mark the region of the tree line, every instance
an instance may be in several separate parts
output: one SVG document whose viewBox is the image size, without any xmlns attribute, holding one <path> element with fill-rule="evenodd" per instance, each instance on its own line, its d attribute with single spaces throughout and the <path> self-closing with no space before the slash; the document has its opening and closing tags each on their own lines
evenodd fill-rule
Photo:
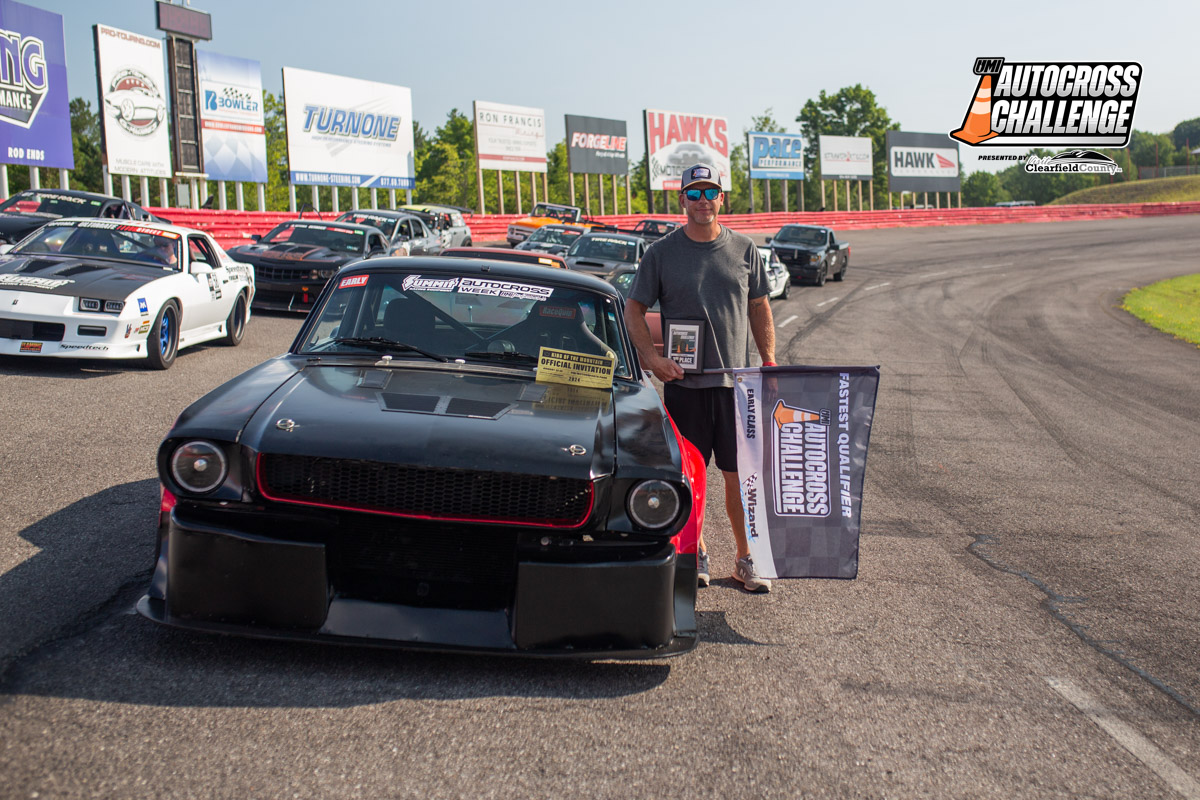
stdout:
<svg viewBox="0 0 1200 800">
<path fill-rule="evenodd" d="M 1156 134 L 1135 130 L 1127 149 L 1097 149 L 1114 160 L 1124 171 L 1113 176 L 1094 174 L 1028 174 L 1020 162 L 998 173 L 976 171 L 962 179 L 963 206 L 986 206 L 1009 200 L 1031 200 L 1043 204 L 1074 191 L 1112 181 L 1136 180 L 1139 167 L 1191 165 L 1190 149 L 1200 146 L 1200 118 L 1180 122 L 1170 133 Z M 806 182 L 789 181 L 787 210 L 800 210 L 802 193 L 804 210 L 813 211 L 822 208 L 818 145 L 820 134 L 872 138 L 874 157 L 874 208 L 888 208 L 886 132 L 899 129 L 870 89 L 858 84 L 807 100 L 794 119 L 806 141 Z M 473 119 L 452 108 L 443 123 L 430 133 L 414 120 L 415 202 L 444 204 L 473 208 L 478 202 Z M 780 181 L 749 180 L 746 131 L 782 132 L 786 130 L 770 108 L 754 118 L 730 153 L 731 185 L 728 200 L 731 213 L 747 213 L 752 207 L 764 211 L 769 190 L 772 210 L 784 210 Z M 70 174 L 70 188 L 101 192 L 102 188 L 100 118 L 89 100 L 74 98 L 69 104 L 76 167 Z M 282 96 L 263 92 L 268 172 L 265 210 L 286 211 L 289 205 L 286 127 Z M 544 197 L 541 175 L 536 176 L 537 198 L 565 204 L 572 201 L 565 139 L 548 150 L 548 198 Z M 625 211 L 624 176 L 619 176 L 617 209 L 613 209 L 611 177 L 590 176 L 589 197 L 585 197 L 582 176 L 575 176 L 575 202 L 599 213 L 602 190 L 606 212 Z M 501 181 L 508 211 L 516 211 L 516 173 L 484 171 L 484 197 L 488 211 L 498 211 Z M 647 159 L 631 163 L 630 177 L 633 213 L 646 213 L 649 208 L 646 187 Z M 9 188 L 14 193 L 30 186 L 27 167 L 9 164 Z M 529 209 L 532 193 L 529 173 L 521 173 L 522 208 Z M 661 192 L 655 210 L 679 211 L 673 197 Z M 332 208 L 332 187 L 319 187 L 321 209 Z M 340 207 L 351 208 L 351 188 L 338 189 Z M 297 187 L 297 203 L 311 202 L 310 187 Z M 256 192 L 246 192 L 246 209 L 258 210 Z M 151 182 L 150 205 L 160 205 L 156 180 Z M 369 206 L 369 190 L 359 189 L 358 206 Z M 233 186 L 226 186 L 228 207 L 235 207 Z M 57 180 L 43 174 L 42 185 L 57 185 Z M 864 185 L 863 206 L 869 209 L 871 201 Z M 217 192 L 217 182 L 208 182 L 209 196 Z M 1052 151 L 1034 149 L 1031 155 L 1048 156 Z"/>
</svg>

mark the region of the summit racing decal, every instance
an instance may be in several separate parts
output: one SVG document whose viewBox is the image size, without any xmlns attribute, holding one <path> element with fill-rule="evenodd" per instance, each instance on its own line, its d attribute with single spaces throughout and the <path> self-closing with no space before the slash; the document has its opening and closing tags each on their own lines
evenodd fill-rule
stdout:
<svg viewBox="0 0 1200 800">
<path fill-rule="evenodd" d="M 1007 62 L 1002 58 L 976 58 L 973 72 L 980 76 L 973 99 L 959 128 L 948 136 L 973 146 L 1034 146 L 1057 147 L 1079 145 L 1125 147 L 1131 136 L 1134 112 L 1142 75 L 1142 66 L 1136 62 Z"/>
<path fill-rule="evenodd" d="M 830 433 L 830 413 L 828 409 L 814 411 L 792 407 L 779 399 L 772 414 L 774 425 L 767 425 L 772 430 L 775 458 L 775 483 L 773 494 L 774 512 L 780 516 L 827 517 L 830 512 L 831 485 L 829 471 Z"/>
<path fill-rule="evenodd" d="M 42 39 L 32 36 L 24 36 L 18 32 L 0 29 L 0 119 L 27 128 L 31 126 L 49 87 L 45 53 L 45 45 Z"/>
<path fill-rule="evenodd" d="M 72 279 L 54 279 L 16 274 L 1 274 L 0 279 L 0 288 L 16 286 L 16 287 L 52 290 L 76 282 Z"/>
<path fill-rule="evenodd" d="M 420 291 L 453 292 L 458 287 L 459 278 L 434 278 L 417 275 L 408 275 L 403 280 L 401 288 L 405 291 L 413 290 Z"/>
</svg>

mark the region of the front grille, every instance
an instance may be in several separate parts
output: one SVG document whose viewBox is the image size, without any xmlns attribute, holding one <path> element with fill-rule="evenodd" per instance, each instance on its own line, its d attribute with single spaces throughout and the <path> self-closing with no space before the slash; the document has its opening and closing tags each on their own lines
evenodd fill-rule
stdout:
<svg viewBox="0 0 1200 800">
<path fill-rule="evenodd" d="M 287 280 L 311 280 L 312 268 L 279 267 L 264 265 L 255 265 L 255 280 L 274 280 L 278 281 Z"/>
<path fill-rule="evenodd" d="M 535 526 L 578 527 L 586 521 L 593 503 L 593 486 L 589 480 L 450 469 L 405 466 L 376 462 L 287 455 L 263 454 L 258 458 L 258 483 L 260 492 L 269 499 L 431 519 L 493 522 Z"/>
<path fill-rule="evenodd" d="M 30 340 L 48 342 L 62 342 L 65 332 L 65 325 L 61 323 L 54 323 L 0 318 L 0 338 Z"/>
</svg>

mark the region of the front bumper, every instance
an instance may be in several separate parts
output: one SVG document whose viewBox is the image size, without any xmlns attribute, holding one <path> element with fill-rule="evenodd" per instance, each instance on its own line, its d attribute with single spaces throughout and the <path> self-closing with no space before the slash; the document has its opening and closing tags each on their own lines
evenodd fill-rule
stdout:
<svg viewBox="0 0 1200 800">
<path fill-rule="evenodd" d="M 510 246 L 514 246 L 525 240 L 531 235 L 533 231 L 528 229 L 510 226 L 507 230 L 506 235 L 506 240 Z"/>
<path fill-rule="evenodd" d="M 138 604 L 140 614 L 166 625 L 236 635 L 419 649 L 594 658 L 654 658 L 684 653 L 696 645 L 695 613 L 696 569 L 694 554 L 678 554 L 668 541 L 633 547 L 590 546 L 572 538 L 544 545 L 545 529 L 529 534 L 513 528 L 401 522 L 358 513 L 324 518 L 254 519 L 244 512 L 190 515 L 175 507 L 160 534 L 160 550 L 154 583 Z M 349 551 L 365 529 L 370 545 L 370 563 L 352 566 Z M 296 533 L 304 526 L 303 539 L 278 539 L 262 531 Z"/>
<path fill-rule="evenodd" d="M 289 311 L 307 311 L 312 307 L 328 279 L 290 280 L 274 280 L 257 278 L 253 306 L 262 309 Z"/>
<path fill-rule="evenodd" d="M 150 314 L 134 316 L 128 305 L 120 315 L 77 311 L 75 297 L 0 290 L 0 355 L 106 359 L 131 359 L 147 357 L 147 338 L 151 324 Z"/>
</svg>

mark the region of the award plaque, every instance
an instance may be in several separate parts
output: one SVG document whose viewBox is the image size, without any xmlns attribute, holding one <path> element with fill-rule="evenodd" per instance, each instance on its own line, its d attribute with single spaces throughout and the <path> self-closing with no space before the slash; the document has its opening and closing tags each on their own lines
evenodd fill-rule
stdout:
<svg viewBox="0 0 1200 800">
<path fill-rule="evenodd" d="M 685 373 L 699 373 L 703 372 L 706 324 L 704 320 L 664 320 L 664 347 L 665 355 L 678 363 Z"/>
</svg>

